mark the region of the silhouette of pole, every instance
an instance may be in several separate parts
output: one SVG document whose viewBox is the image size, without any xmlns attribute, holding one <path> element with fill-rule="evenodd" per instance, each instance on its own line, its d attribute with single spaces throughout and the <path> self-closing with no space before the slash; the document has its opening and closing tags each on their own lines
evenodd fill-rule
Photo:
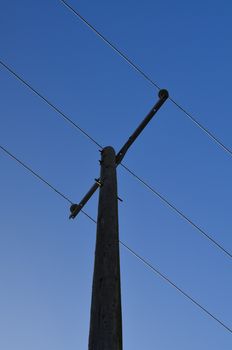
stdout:
<svg viewBox="0 0 232 350">
<path fill-rule="evenodd" d="M 121 304 L 120 271 L 119 244 L 118 217 L 117 179 L 116 172 L 116 156 L 113 147 L 105 147 L 101 153 L 101 168 L 99 202 L 98 210 L 97 231 L 94 270 L 92 293 L 91 316 L 90 322 L 89 345 L 89 350 L 122 350 L 122 327 Z"/>
<path fill-rule="evenodd" d="M 95 179 L 95 182 L 90 189 L 78 204 L 72 204 L 70 208 L 71 212 L 69 218 L 74 219 L 92 196 L 96 190 L 100 187 L 97 227 L 97 233 L 93 281 L 91 311 L 89 342 L 88 350 L 122 350 L 122 327 L 121 304 L 120 271 L 119 244 L 118 221 L 118 204 L 116 168 L 121 163 L 129 149 L 148 124 L 163 105 L 169 96 L 168 91 L 163 89 L 158 92 L 159 99 L 139 125 L 131 135 L 116 155 L 113 147 L 105 147 L 101 152 L 101 174 L 100 179 Z"/>
</svg>

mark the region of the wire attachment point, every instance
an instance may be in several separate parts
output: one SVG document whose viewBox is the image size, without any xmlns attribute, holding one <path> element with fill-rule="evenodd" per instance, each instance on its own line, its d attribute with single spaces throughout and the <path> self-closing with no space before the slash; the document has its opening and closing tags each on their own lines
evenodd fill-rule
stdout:
<svg viewBox="0 0 232 350">
<path fill-rule="evenodd" d="M 73 204 L 70 206 L 70 210 L 71 214 L 70 213 L 69 219 L 74 219 L 76 216 L 81 210 L 82 206 L 78 204 Z"/>
<path fill-rule="evenodd" d="M 158 94 L 159 98 L 163 99 L 163 98 L 167 99 L 169 96 L 169 94 L 167 90 L 165 89 L 161 89 Z"/>
</svg>

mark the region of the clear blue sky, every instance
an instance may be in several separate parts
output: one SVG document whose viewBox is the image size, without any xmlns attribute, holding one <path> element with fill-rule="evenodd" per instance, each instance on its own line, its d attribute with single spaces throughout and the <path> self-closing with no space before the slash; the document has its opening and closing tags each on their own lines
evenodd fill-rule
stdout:
<svg viewBox="0 0 232 350">
<path fill-rule="evenodd" d="M 69 204 L 0 151 L 1 204 L 0 225 L 0 330 L 0 348 L 6 350 L 83 350 L 87 349 L 95 237 L 95 225 L 82 214 L 74 221 L 68 221 Z M 47 1 L 0 1 L 0 19 L 1 59 L 67 114 L 101 144 L 119 148 L 157 100 L 157 90 L 129 66 L 57 0 Z M 232 4 L 228 1 L 107 1 L 69 0 L 71 4 L 100 31 L 134 61 L 175 99 L 232 149 L 231 89 L 232 35 L 231 23 Z M 232 248 L 232 186 L 232 157 L 215 144 L 178 109 L 169 100 L 126 155 L 125 164 L 161 193 L 231 252 Z M 211 312 L 231 327 L 232 261 L 122 169 L 118 168 L 119 196 L 125 201 L 119 204 L 121 240 L 147 259 Z M 74 201 L 80 200 L 99 173 L 98 148 L 68 124 L 2 67 L 0 67 L 1 114 L 0 144 L 8 149 Z M 121 247 L 121 264 L 124 349 L 195 350 L 232 350 L 232 335 L 148 269 Z M 97 213 L 97 195 L 86 205 L 86 211 L 95 218 Z"/>
</svg>

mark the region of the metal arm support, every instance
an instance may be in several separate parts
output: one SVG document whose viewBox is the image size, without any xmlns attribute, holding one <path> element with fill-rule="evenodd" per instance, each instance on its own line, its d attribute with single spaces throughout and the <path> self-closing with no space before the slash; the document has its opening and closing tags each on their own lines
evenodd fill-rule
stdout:
<svg viewBox="0 0 232 350">
<path fill-rule="evenodd" d="M 70 208 L 70 209 L 71 215 L 70 213 L 69 219 L 74 219 L 79 212 L 81 211 L 84 206 L 92 196 L 98 188 L 100 186 L 99 182 L 95 182 L 94 184 L 87 193 L 82 199 L 79 204 L 72 204 Z"/>
<path fill-rule="evenodd" d="M 134 132 L 129 138 L 128 140 L 120 150 L 116 156 L 116 165 L 118 166 L 121 162 L 125 155 L 128 150 L 135 141 L 136 139 L 141 133 L 154 116 L 168 98 L 169 96 L 168 91 L 163 89 L 164 90 L 160 90 L 158 94 L 159 98 L 158 102 L 156 103 L 148 114 Z M 97 179 L 95 183 L 90 189 L 87 193 L 82 199 L 79 204 L 72 204 L 70 208 L 71 213 L 69 217 L 70 219 L 74 219 L 77 215 L 82 209 L 87 202 L 92 196 L 101 184 L 99 179 Z"/>
<path fill-rule="evenodd" d="M 136 139 L 141 133 L 157 112 L 168 98 L 169 96 L 168 91 L 163 89 L 164 90 L 160 90 L 158 95 L 160 99 L 159 100 L 153 107 L 151 110 L 141 123 L 134 132 L 129 138 L 128 140 L 121 149 L 116 156 L 116 164 L 119 165 L 124 157 L 126 153 L 131 146 L 135 141 Z"/>
</svg>

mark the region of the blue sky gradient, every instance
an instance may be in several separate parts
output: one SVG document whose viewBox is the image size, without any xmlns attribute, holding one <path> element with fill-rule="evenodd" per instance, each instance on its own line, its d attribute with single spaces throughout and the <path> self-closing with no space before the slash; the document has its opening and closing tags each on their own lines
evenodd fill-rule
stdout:
<svg viewBox="0 0 232 350">
<path fill-rule="evenodd" d="M 1 180 L 0 261 L 1 295 L 0 302 L 0 348 L 6 350 L 63 350 L 87 350 L 95 238 L 95 225 L 81 214 L 73 221 L 68 220 L 69 204 L 0 151 Z M 102 145 L 112 145 L 117 151 L 157 100 L 157 90 L 114 52 L 58 1 L 21 1 L 0 2 L 1 59 L 63 111 Z M 231 90 L 232 70 L 231 26 L 232 4 L 228 1 L 142 1 L 79 1 L 69 0 L 71 4 L 101 32 L 127 55 L 176 100 L 232 150 Z M 232 157 L 219 147 L 168 100 L 125 157 L 125 164 L 145 180 L 231 252 L 232 248 L 232 218 L 231 214 L 232 190 Z M 124 200 L 119 204 L 121 240 L 145 258 L 231 328 L 232 261 L 120 167 L 118 171 L 119 196 Z M 62 119 L 50 108 L 4 69 L 0 66 L 1 114 L 0 144 L 8 149 L 75 202 L 79 201 L 99 174 L 99 148 Z M 121 264 L 124 349 L 195 350 L 231 350 L 232 335 L 148 269 L 121 247 Z M 86 211 L 95 219 L 97 214 L 97 194 L 86 205 Z"/>
</svg>

